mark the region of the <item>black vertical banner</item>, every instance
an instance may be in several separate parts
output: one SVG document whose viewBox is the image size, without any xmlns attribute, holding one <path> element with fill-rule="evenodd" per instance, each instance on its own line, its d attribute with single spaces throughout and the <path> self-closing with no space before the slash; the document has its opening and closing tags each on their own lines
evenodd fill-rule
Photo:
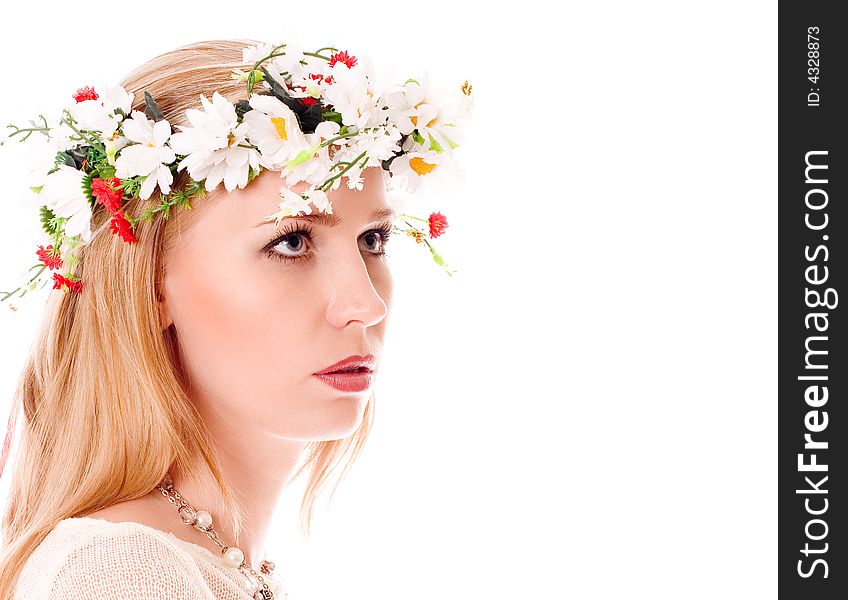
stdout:
<svg viewBox="0 0 848 600">
<path fill-rule="evenodd" d="M 845 350 L 848 343 L 844 301 L 848 303 L 846 241 L 848 234 L 848 133 L 845 126 L 848 101 L 846 94 L 848 24 L 835 13 L 840 3 L 796 2 L 779 3 L 778 157 L 779 259 L 778 289 L 779 343 L 778 351 L 779 507 L 779 597 L 791 599 L 848 599 L 848 534 L 845 529 L 848 512 L 846 449 L 848 442 L 848 364 Z"/>
</svg>

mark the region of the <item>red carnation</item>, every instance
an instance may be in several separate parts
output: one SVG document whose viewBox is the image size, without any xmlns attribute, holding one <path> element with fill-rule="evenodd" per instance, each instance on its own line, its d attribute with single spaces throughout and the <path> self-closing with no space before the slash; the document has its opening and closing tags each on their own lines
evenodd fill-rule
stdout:
<svg viewBox="0 0 848 600">
<path fill-rule="evenodd" d="M 92 193 L 98 202 L 104 205 L 110 214 L 114 215 L 120 208 L 124 190 L 120 187 L 122 183 L 121 179 L 114 177 L 105 179 L 97 178 L 93 178 L 91 184 L 91 189 Z"/>
<path fill-rule="evenodd" d="M 74 281 L 64 276 L 57 272 L 53 272 L 53 276 L 54 284 L 53 289 L 59 289 L 63 286 L 67 286 L 69 290 L 80 293 L 82 288 L 82 281 L 78 280 Z"/>
<path fill-rule="evenodd" d="M 341 51 L 334 54 L 330 57 L 329 63 L 329 67 L 333 67 L 337 62 L 341 62 L 349 68 L 351 68 L 356 65 L 357 61 L 356 57 L 348 55 L 347 51 Z"/>
<path fill-rule="evenodd" d="M 77 103 L 87 100 L 97 100 L 99 97 L 93 88 L 87 86 L 78 89 L 73 96 L 73 97 Z"/>
<path fill-rule="evenodd" d="M 320 83 L 323 82 L 328 84 L 332 84 L 333 82 L 332 76 L 328 76 L 326 77 L 322 74 L 315 74 L 311 73 L 307 76 L 311 79 Z M 355 64 L 356 59 L 354 58 L 353 60 Z"/>
<path fill-rule="evenodd" d="M 114 214 L 110 225 L 111 232 L 121 236 L 127 243 L 135 243 L 138 241 L 132 230 L 131 225 L 123 212 L 121 212 Z"/>
<path fill-rule="evenodd" d="M 63 265 L 63 261 L 59 254 L 58 249 L 54 249 L 51 243 L 46 249 L 42 245 L 38 245 L 37 254 L 42 263 L 50 269 L 55 269 L 59 268 Z"/>
<path fill-rule="evenodd" d="M 430 238 L 436 238 L 444 232 L 448 225 L 446 217 L 439 212 L 435 212 L 430 215 L 429 220 Z"/>
</svg>

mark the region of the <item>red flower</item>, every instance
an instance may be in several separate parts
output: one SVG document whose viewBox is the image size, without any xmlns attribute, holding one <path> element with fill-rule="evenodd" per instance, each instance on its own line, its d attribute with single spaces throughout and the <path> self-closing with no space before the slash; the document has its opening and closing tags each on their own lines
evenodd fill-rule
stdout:
<svg viewBox="0 0 848 600">
<path fill-rule="evenodd" d="M 59 254 L 58 249 L 54 249 L 51 243 L 46 249 L 42 245 L 38 245 L 37 254 L 42 263 L 50 269 L 55 269 L 59 268 L 63 265 L 63 261 Z"/>
<path fill-rule="evenodd" d="M 333 67 L 337 62 L 341 62 L 349 68 L 351 68 L 356 65 L 357 61 L 356 57 L 348 55 L 347 51 L 341 51 L 334 54 L 330 57 L 329 63 L 329 67 Z"/>
<path fill-rule="evenodd" d="M 127 243 L 135 243 L 138 241 L 133 232 L 130 224 L 122 211 L 118 213 L 114 214 L 110 226 L 112 233 L 120 235 Z"/>
<path fill-rule="evenodd" d="M 326 77 L 322 74 L 315 74 L 309 73 L 309 78 L 320 83 L 323 82 L 328 84 L 332 84 L 333 82 L 332 76 L 328 76 Z M 356 60 L 353 57 L 354 65 Z M 300 87 L 303 89 L 301 85 Z M 353 65 L 348 65 L 351 66 Z"/>
<path fill-rule="evenodd" d="M 430 238 L 436 238 L 444 232 L 448 225 L 446 217 L 439 212 L 435 212 L 430 215 L 429 220 Z"/>
<path fill-rule="evenodd" d="M 80 293 L 82 288 L 82 281 L 78 280 L 74 281 L 64 276 L 57 272 L 53 272 L 53 276 L 54 284 L 53 289 L 59 289 L 66 285 L 68 289 L 75 292 Z"/>
<path fill-rule="evenodd" d="M 78 89 L 73 96 L 73 97 L 77 103 L 87 100 L 97 100 L 99 97 L 93 88 L 87 86 Z"/>
<path fill-rule="evenodd" d="M 102 204 L 106 207 L 110 214 L 114 215 L 120 208 L 123 195 L 123 189 L 119 187 L 123 183 L 118 177 L 108 178 L 109 179 L 92 178 L 91 189 L 92 193 L 98 202 Z"/>
<path fill-rule="evenodd" d="M 302 97 L 304 98 L 300 98 L 300 100 L 303 104 L 307 106 L 311 106 L 315 104 L 318 100 L 312 97 Z"/>
</svg>

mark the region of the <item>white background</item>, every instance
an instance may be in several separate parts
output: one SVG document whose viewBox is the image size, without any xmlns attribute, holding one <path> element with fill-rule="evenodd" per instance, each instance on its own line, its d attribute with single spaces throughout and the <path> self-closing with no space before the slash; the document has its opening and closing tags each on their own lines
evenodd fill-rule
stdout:
<svg viewBox="0 0 848 600">
<path fill-rule="evenodd" d="M 776 596 L 777 38 L 776 2 L 605 2 L 478 4 L 431 2 L 143 2 L 127 10 L 63 3 L 16 3 L 18 16 L 6 20 L 0 40 L 0 123 L 18 123 L 66 104 L 70 93 L 93 78 L 116 82 L 133 67 L 162 52 L 198 40 L 230 37 L 279 42 L 296 35 L 309 46 L 336 45 L 413 75 L 424 69 L 448 84 L 471 81 L 477 109 L 463 154 L 466 182 L 435 204 L 451 221 L 439 250 L 460 272 L 449 278 L 412 242 L 395 242 L 396 299 L 377 391 L 376 427 L 362 457 L 328 506 L 321 503 L 312 540 L 303 540 L 296 526 L 301 487 L 285 492 L 267 549 L 289 583 L 291 600 L 582 598 L 772 598 Z M 29 261 L 38 225 L 20 209 L 20 168 L 8 151 L 0 154 L 2 290 Z M 44 295 L 0 312 L 0 398 L 5 416 Z"/>
</svg>

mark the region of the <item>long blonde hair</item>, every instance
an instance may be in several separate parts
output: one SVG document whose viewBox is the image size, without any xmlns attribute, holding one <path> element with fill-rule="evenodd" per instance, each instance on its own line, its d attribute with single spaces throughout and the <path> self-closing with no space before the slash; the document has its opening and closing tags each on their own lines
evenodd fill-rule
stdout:
<svg viewBox="0 0 848 600">
<path fill-rule="evenodd" d="M 110 215 L 100 204 L 93 211 L 91 242 L 79 248 L 77 272 L 85 282 L 82 294 L 51 290 L 40 329 L 32 346 L 15 393 L 0 470 L 2 474 L 21 407 L 24 422 L 12 467 L 8 504 L 2 517 L 2 550 L 0 554 L 0 598 L 10 598 L 26 559 L 59 521 L 147 495 L 173 464 L 194 482 L 207 466 L 235 523 L 236 537 L 243 525 L 242 508 L 224 478 L 210 435 L 186 393 L 177 340 L 172 327 L 160 329 L 158 302 L 163 266 L 162 257 L 204 199 L 192 200 L 192 210 L 175 208 L 166 220 L 160 211 L 150 222 L 141 222 L 136 232 L 138 244 L 129 244 L 108 231 Z M 145 110 L 143 91 L 149 91 L 172 127 L 190 125 L 184 117 L 187 108 L 200 108 L 200 93 L 210 98 L 215 90 L 234 103 L 247 97 L 244 83 L 231 78 L 233 68 L 243 68 L 242 48 L 259 43 L 253 40 L 214 40 L 190 44 L 158 56 L 132 71 L 119 83 L 134 96 L 133 110 Z M 308 471 L 309 476 L 301 503 L 300 523 L 308 537 L 316 500 L 337 468 L 344 464 L 333 491 L 361 453 L 373 421 L 374 397 L 372 393 L 359 430 L 346 439 L 309 443 L 301 456 L 301 465 L 291 480 Z M 138 216 L 158 195 L 147 201 L 127 200 L 125 210 Z M 189 179 L 185 170 L 174 181 L 174 190 L 185 189 Z M 194 469 L 194 457 L 201 457 L 202 468 Z"/>
</svg>

